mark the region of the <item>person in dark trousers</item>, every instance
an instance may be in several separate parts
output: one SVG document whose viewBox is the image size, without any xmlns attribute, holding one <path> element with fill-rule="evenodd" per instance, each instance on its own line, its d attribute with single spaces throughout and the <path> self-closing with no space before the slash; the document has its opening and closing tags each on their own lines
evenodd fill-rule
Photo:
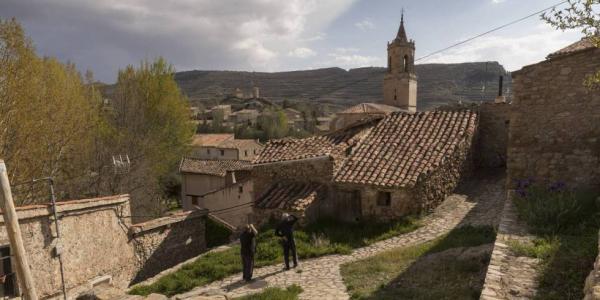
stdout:
<svg viewBox="0 0 600 300">
<path fill-rule="evenodd" d="M 290 269 L 289 262 L 289 255 L 291 251 L 293 261 L 293 265 L 294 269 L 298 265 L 296 247 L 293 232 L 293 227 L 298 219 L 296 216 L 285 213 L 282 216 L 282 220 L 279 224 L 276 230 L 275 234 L 282 238 L 282 243 L 284 255 L 285 267 L 286 271 Z"/>
<path fill-rule="evenodd" d="M 254 263 L 254 257 L 256 250 L 256 239 L 257 231 L 252 224 L 247 224 L 244 229 L 240 236 L 241 251 L 241 255 L 243 267 L 243 279 L 247 282 L 251 281 L 252 279 Z"/>
</svg>

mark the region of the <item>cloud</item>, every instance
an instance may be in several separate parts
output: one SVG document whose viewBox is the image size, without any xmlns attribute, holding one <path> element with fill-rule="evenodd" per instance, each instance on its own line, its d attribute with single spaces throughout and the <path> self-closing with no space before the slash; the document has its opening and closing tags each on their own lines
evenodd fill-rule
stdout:
<svg viewBox="0 0 600 300">
<path fill-rule="evenodd" d="M 366 19 L 359 22 L 355 23 L 355 26 L 361 30 L 364 31 L 372 30 L 376 28 L 375 27 L 374 23 L 369 20 L 370 19 Z"/>
<path fill-rule="evenodd" d="M 507 1 L 505 0 L 492 0 L 492 3 L 497 4 Z"/>
<path fill-rule="evenodd" d="M 541 24 L 533 29 L 533 31 L 527 34 L 519 36 L 513 32 L 510 36 L 503 36 L 495 35 L 483 37 L 466 44 L 449 50 L 417 62 L 420 63 L 454 63 L 476 61 L 498 61 L 508 70 L 516 70 L 526 65 L 535 63 L 544 60 L 546 55 L 562 48 L 572 43 L 580 38 L 580 34 L 574 31 L 563 32 L 555 30 L 545 24 Z"/>
<path fill-rule="evenodd" d="M 304 47 L 300 47 L 293 50 L 288 53 L 288 56 L 298 58 L 306 58 L 316 56 L 316 52 L 313 50 L 309 48 Z"/>
<path fill-rule="evenodd" d="M 280 68 L 286 54 L 298 48 L 307 48 L 306 44 L 324 37 L 323 32 L 331 22 L 346 11 L 357 0 L 233 0 L 225 1 L 203 0 L 182 0 L 178 1 L 146 0 L 127 1 L 115 0 L 1 0 L 0 5 L 0 18 L 15 17 L 23 23 L 28 35 L 32 37 L 41 55 L 57 56 L 62 60 L 74 61 L 81 69 L 92 69 L 101 80 L 110 81 L 115 79 L 117 69 L 129 64 L 136 64 L 142 59 L 163 56 L 180 70 L 199 69 L 251 69 L 269 71 Z"/>
</svg>

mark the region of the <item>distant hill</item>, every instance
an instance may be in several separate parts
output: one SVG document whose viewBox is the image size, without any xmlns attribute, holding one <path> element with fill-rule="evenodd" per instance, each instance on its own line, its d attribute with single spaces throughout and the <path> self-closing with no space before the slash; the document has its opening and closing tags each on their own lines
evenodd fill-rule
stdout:
<svg viewBox="0 0 600 300">
<path fill-rule="evenodd" d="M 238 87 L 249 93 L 253 84 L 260 88 L 261 97 L 276 102 L 283 100 L 333 104 L 337 106 L 348 106 L 362 102 L 382 102 L 382 83 L 386 68 L 369 67 L 346 70 L 339 68 L 330 68 L 311 70 L 269 73 L 263 72 L 217 71 L 189 71 L 176 73 L 175 78 L 184 93 L 195 103 L 203 103 L 208 106 L 216 104 L 230 94 Z M 420 110 L 427 109 L 461 100 L 466 102 L 485 101 L 493 101 L 498 91 L 498 75 L 505 75 L 504 91 L 511 89 L 511 80 L 503 66 L 496 62 L 474 62 L 457 64 L 429 64 L 415 65 L 418 78 L 418 106 Z"/>
</svg>

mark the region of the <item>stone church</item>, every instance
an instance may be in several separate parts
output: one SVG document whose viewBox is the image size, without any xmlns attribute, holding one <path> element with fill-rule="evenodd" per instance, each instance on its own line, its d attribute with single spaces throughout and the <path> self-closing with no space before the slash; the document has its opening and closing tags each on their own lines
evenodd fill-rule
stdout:
<svg viewBox="0 0 600 300">
<path fill-rule="evenodd" d="M 408 39 L 404 25 L 404 18 L 402 14 L 401 23 L 396 37 L 392 42 L 387 44 L 388 58 L 387 73 L 385 74 L 383 85 L 384 104 L 397 107 L 412 112 L 416 112 L 417 108 L 417 78 L 414 65 L 415 53 L 415 42 Z"/>
<path fill-rule="evenodd" d="M 417 78 L 414 65 L 415 55 L 415 44 L 414 40 L 409 40 L 407 36 L 404 24 L 404 16 L 402 15 L 399 29 L 395 38 L 387 44 L 387 71 L 384 76 L 383 85 L 383 103 L 361 103 L 346 109 L 337 113 L 330 129 L 332 131 L 340 130 L 357 122 L 378 116 L 385 116 L 395 112 L 415 113 L 417 110 Z"/>
</svg>

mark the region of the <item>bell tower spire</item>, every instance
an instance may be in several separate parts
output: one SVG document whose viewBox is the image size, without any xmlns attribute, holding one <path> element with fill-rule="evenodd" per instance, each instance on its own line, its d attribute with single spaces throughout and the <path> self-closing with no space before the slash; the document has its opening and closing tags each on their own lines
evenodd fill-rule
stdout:
<svg viewBox="0 0 600 300">
<path fill-rule="evenodd" d="M 406 33 L 404 21 L 404 8 L 402 11 L 400 26 L 396 38 L 387 44 L 388 56 L 388 65 L 387 72 L 384 77 L 383 90 L 385 104 L 398 107 L 412 112 L 416 111 L 417 101 L 417 77 L 414 68 L 415 44 L 413 40 L 409 40 Z"/>
</svg>

